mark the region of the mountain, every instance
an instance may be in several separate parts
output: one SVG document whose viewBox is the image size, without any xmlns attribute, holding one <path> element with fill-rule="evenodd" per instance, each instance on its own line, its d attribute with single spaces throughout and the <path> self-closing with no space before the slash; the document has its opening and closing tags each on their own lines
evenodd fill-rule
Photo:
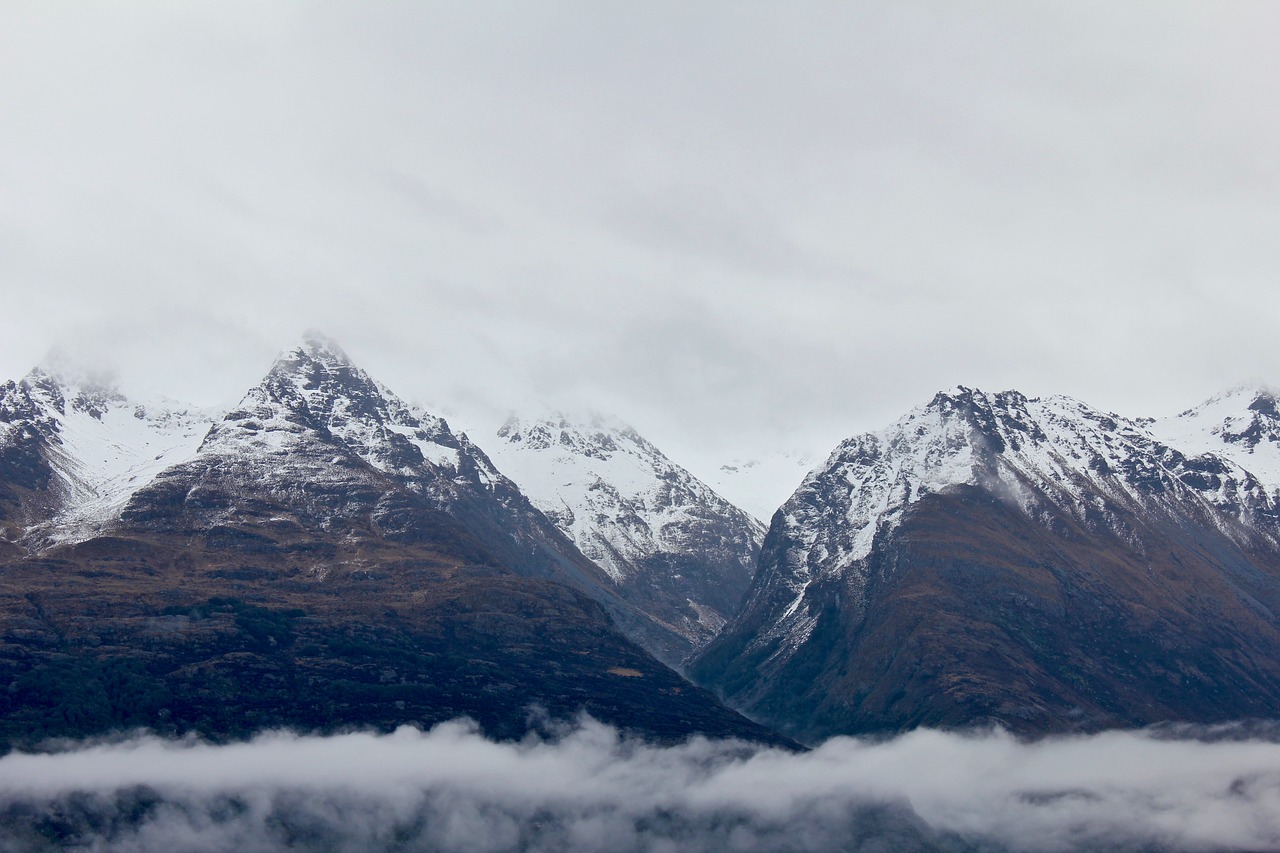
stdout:
<svg viewBox="0 0 1280 853">
<path fill-rule="evenodd" d="M 653 658 L 626 635 L 662 630 L 619 597 L 606 573 L 582 555 L 464 435 L 455 435 L 444 421 L 409 407 L 361 370 L 331 341 L 312 334 L 277 360 L 263 380 L 198 438 L 151 462 L 179 461 L 131 480 L 112 477 L 111 512 L 89 530 L 67 515 L 70 475 L 93 467 L 73 454 L 67 425 L 87 417 L 114 425 L 113 407 L 127 407 L 112 391 L 86 395 L 50 376 L 7 385 L 2 465 L 9 548 L 0 558 L 0 699 L 0 742 L 12 747 L 50 736 L 82 736 L 140 724 L 167 733 L 194 731 L 213 737 L 240 736 L 271 726 L 310 729 L 431 723 L 467 714 L 496 736 L 520 736 L 542 712 L 563 717 L 585 709 L 604 721 L 671 740 L 702 732 L 776 741 L 776 736 L 739 716 Z M 132 444 L 120 459 L 140 457 Z"/>
<path fill-rule="evenodd" d="M 413 409 L 359 368 L 333 342 L 313 333 L 299 346 L 283 354 L 266 376 L 219 422 L 211 427 L 192 459 L 166 469 L 133 496 L 122 517 L 137 527 L 158 531 L 202 532 L 223 513 L 233 518 L 246 512 L 238 496 L 257 493 L 268 499 L 287 502 L 307 526 L 333 530 L 367 514 L 383 537 L 414 536 L 415 513 L 427 508 L 445 513 L 520 574 L 565 582 L 595 593 L 608 579 L 573 547 L 465 435 L 454 435 L 444 420 Z"/>
<path fill-rule="evenodd" d="M 741 613 L 694 660 L 689 673 L 753 717 L 801 739 L 815 740 L 832 734 L 997 723 L 1027 734 L 1144 724 L 1167 720 L 1208 722 L 1275 715 L 1280 703 L 1280 554 L 1275 494 L 1252 473 L 1222 454 L 1191 455 L 1156 438 L 1149 421 L 1128 420 L 1062 396 L 1032 400 L 1016 392 L 989 394 L 962 387 L 943 392 L 887 429 L 844 440 L 779 510 L 765 539 L 759 568 Z"/>
<path fill-rule="evenodd" d="M 595 415 L 575 419 L 561 414 L 528 421 L 513 417 L 499 430 L 492 449 L 497 463 L 586 556 L 605 570 L 625 600 L 684 640 L 653 652 L 673 666 L 708 640 L 733 616 L 751 579 L 764 530 L 762 525 L 661 453 L 630 426 Z"/>
</svg>

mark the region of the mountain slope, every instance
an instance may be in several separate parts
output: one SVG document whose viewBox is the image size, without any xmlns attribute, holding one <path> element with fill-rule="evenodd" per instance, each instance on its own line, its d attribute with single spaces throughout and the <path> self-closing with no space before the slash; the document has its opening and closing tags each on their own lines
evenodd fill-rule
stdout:
<svg viewBox="0 0 1280 853">
<path fill-rule="evenodd" d="M 468 713 L 497 735 L 517 736 L 527 728 L 533 707 L 564 716 L 583 709 L 615 724 L 671 739 L 703 731 L 771 740 L 773 735 L 741 718 L 658 662 L 620 632 L 618 623 L 648 624 L 611 590 L 607 575 L 583 556 L 464 436 L 454 436 L 443 421 L 412 411 L 321 337 L 312 336 L 285 355 L 205 437 L 191 457 L 162 471 L 130 496 L 114 522 L 95 535 L 9 556 L 0 568 L 0 680 L 12 687 L 0 701 L 0 733 L 11 746 L 44 735 L 85 735 L 139 723 L 170 732 L 236 735 L 275 725 L 311 728 L 433 722 Z"/>
<path fill-rule="evenodd" d="M 696 660 L 690 672 L 755 717 L 802 738 L 930 724 L 957 725 L 989 720 L 1030 732 L 1141 724 L 1165 719 L 1214 720 L 1271 715 L 1280 700 L 1280 567 L 1275 500 L 1252 474 L 1221 456 L 1188 456 L 1157 440 L 1142 423 L 1096 411 L 1069 398 L 1029 399 L 1015 392 L 990 395 L 962 387 L 938 396 L 888 429 L 844 441 L 782 507 L 767 535 L 757 576 L 742 612 Z"/>
<path fill-rule="evenodd" d="M 735 611 L 750 581 L 764 528 L 760 523 L 729 503 L 629 427 L 597 416 L 574 420 L 561 414 L 527 422 L 513 417 L 498 432 L 493 457 L 532 500 L 584 553 L 609 574 L 622 597 L 684 639 L 658 654 L 673 665 L 714 635 Z"/>
</svg>

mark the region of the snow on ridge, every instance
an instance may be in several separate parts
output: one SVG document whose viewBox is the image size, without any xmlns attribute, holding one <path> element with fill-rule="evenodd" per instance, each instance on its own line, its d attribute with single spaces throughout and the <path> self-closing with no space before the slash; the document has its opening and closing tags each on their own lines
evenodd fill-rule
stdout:
<svg viewBox="0 0 1280 853">
<path fill-rule="evenodd" d="M 1203 403 L 1172 417 L 1155 419 L 1150 422 L 1151 431 L 1167 443 L 1191 455 L 1211 453 L 1228 459 L 1253 474 L 1274 494 L 1280 491 L 1280 412 L 1277 405 L 1277 393 L 1264 386 L 1240 385 L 1210 398 Z"/>
<path fill-rule="evenodd" d="M 60 423 L 62 471 L 81 488 L 76 498 L 52 523 L 59 530 L 54 539 L 80 539 L 95 532 L 116 517 L 130 497 L 139 489 L 147 485 L 163 470 L 193 457 L 218 412 L 206 409 L 171 409 L 153 406 L 127 404 L 108 408 L 97 418 L 83 411 L 71 411 Z"/>
<path fill-rule="evenodd" d="M 594 413 L 579 417 L 557 413 L 540 419 L 524 420 L 513 416 L 500 428 L 491 454 L 498 468 L 516 482 L 529 499 L 574 541 L 577 547 L 618 582 L 628 577 L 633 562 L 659 552 L 680 552 L 687 547 L 682 537 L 689 527 L 703 522 L 708 510 L 729 516 L 737 515 L 760 536 L 764 528 L 683 468 L 674 463 L 626 423 Z"/>
<path fill-rule="evenodd" d="M 443 419 L 411 406 L 356 365 L 335 343 L 316 332 L 308 332 L 300 344 L 281 353 L 262 382 L 250 390 L 211 434 L 206 448 L 223 453 L 251 452 L 276 453 L 287 450 L 293 438 L 312 430 L 330 434 L 371 466 L 387 473 L 413 475 L 421 461 L 455 470 L 459 467 L 459 442 Z M 403 452 L 406 446 L 415 447 L 421 458 Z"/>
<path fill-rule="evenodd" d="M 1224 459 L 1211 459 L 1218 490 L 1191 485 L 1194 462 L 1183 453 L 1159 440 L 1145 423 L 1100 411 L 1065 395 L 1030 399 L 1014 391 L 991 394 L 963 389 L 938 395 L 929 405 L 915 410 L 888 429 L 848 440 L 833 455 L 833 462 L 843 469 L 846 482 L 858 494 L 848 518 L 859 531 L 847 556 L 852 560 L 867 556 L 876 529 L 884 520 L 895 520 L 906 506 L 924 494 L 955 484 L 1003 485 L 1029 513 L 1033 501 L 1044 495 L 1064 509 L 1075 510 L 1098 494 L 1132 505 L 1144 505 L 1155 490 L 1196 491 L 1203 500 L 1222 509 L 1239 509 L 1255 500 L 1250 473 Z"/>
</svg>

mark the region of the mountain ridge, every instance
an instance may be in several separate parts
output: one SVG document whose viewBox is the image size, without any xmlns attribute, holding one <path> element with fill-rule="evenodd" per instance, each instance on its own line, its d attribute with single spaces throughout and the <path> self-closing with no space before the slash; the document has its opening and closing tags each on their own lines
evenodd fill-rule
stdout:
<svg viewBox="0 0 1280 853">
<path fill-rule="evenodd" d="M 0 699 L 0 740 L 9 747 L 46 736 L 81 736 L 144 723 L 163 732 L 225 737 L 283 725 L 313 729 L 431 723 L 468 714 L 495 735 L 519 737 L 534 706 L 561 717 L 585 711 L 617 725 L 669 740 L 707 731 L 779 743 L 781 739 L 727 709 L 638 646 L 662 641 L 663 627 L 618 596 L 605 573 L 579 553 L 465 435 L 455 435 L 442 419 L 416 412 L 357 367 L 331 342 L 312 334 L 277 359 L 260 382 L 199 438 L 195 450 L 131 491 L 108 525 L 83 537 L 13 540 L 0 555 L 0 680 L 12 686 Z M 32 420 L 31 387 L 12 382 L 0 466 L 36 460 L 34 493 L 19 482 L 3 518 L 35 505 L 30 494 L 57 495 L 61 419 Z"/>
<path fill-rule="evenodd" d="M 1144 423 L 1093 409 L 1067 397 L 1028 398 L 1018 392 L 984 393 L 957 385 L 880 431 L 846 438 L 780 509 L 767 535 L 756 579 L 739 616 L 692 662 L 690 673 L 751 715 L 802 739 L 922 724 L 990 720 L 1027 732 L 1154 723 L 1164 714 L 1213 717 L 1205 694 L 1223 693 L 1222 710 L 1262 709 L 1245 695 L 1251 690 L 1280 701 L 1280 629 L 1280 548 L 1277 544 L 1276 497 L 1256 477 L 1230 460 L 1213 454 L 1189 455 L 1158 440 Z M 1155 621 L 1182 635 L 1178 653 L 1205 657 L 1184 706 L 1167 697 L 1145 711 L 1125 699 L 1129 677 L 1160 693 L 1156 680 L 1179 671 L 1175 654 L 1154 654 L 1140 677 L 1107 653 L 1085 660 L 1101 612 L 1117 645 L 1139 645 Z M 1223 619 L 1254 675 L 1234 674 L 1214 649 L 1215 619 Z M 895 669 L 889 649 L 914 645 L 929 662 L 934 692 L 910 670 Z M 995 613 L 983 578 L 1001 578 L 993 596 L 1024 603 Z M 969 659 L 947 661 L 948 641 L 969 649 Z M 1019 624 L 1019 608 L 1041 620 L 1034 632 Z M 891 700 L 895 684 L 913 694 Z M 937 610 L 919 610 L 927 599 Z"/>
</svg>

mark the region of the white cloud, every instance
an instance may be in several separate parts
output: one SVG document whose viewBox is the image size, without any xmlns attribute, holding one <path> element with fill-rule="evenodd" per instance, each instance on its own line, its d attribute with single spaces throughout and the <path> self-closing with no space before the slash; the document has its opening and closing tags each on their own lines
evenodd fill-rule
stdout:
<svg viewBox="0 0 1280 853">
<path fill-rule="evenodd" d="M 480 851 L 515 850 L 632 851 L 763 850 L 1280 850 L 1280 742 L 1222 728 L 1163 737 L 1141 732 L 1117 732 L 1023 743 L 1001 733 L 966 736 L 923 730 L 881 742 L 838 738 L 804 754 L 703 739 L 665 748 L 623 738 L 611 728 L 586 720 L 551 737 L 504 744 L 487 741 L 465 723 L 445 724 L 425 733 L 405 728 L 387 736 L 360 733 L 323 737 L 265 734 L 250 742 L 218 746 L 141 737 L 38 755 L 12 754 L 0 759 L 0 812 L 8 843 L 33 843 L 38 832 L 61 832 L 72 849 L 136 851 L 187 849 L 276 850 L 293 844 L 307 849 Z"/>
</svg>

